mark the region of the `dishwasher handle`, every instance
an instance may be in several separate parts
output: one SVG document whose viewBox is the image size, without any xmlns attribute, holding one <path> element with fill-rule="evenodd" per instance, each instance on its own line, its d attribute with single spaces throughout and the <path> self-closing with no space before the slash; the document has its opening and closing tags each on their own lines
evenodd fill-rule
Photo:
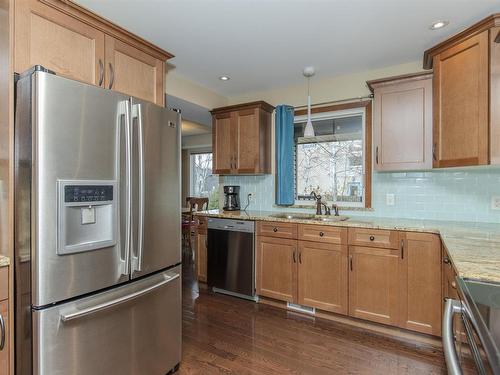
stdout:
<svg viewBox="0 0 500 375">
<path fill-rule="evenodd" d="M 448 374 L 453 375 L 462 375 L 462 370 L 459 361 L 455 346 L 453 330 L 453 318 L 455 314 L 462 314 L 462 304 L 458 301 L 450 298 L 446 300 L 443 317 L 442 334 L 443 351 L 444 353 Z"/>
</svg>

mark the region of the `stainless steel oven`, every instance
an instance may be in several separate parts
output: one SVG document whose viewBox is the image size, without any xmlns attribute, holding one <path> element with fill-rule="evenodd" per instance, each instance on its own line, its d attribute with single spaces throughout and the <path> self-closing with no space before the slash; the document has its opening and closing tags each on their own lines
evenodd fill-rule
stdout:
<svg viewBox="0 0 500 375">
<path fill-rule="evenodd" d="M 450 299 L 446 300 L 443 319 L 443 330 L 442 334 L 443 346 L 448 373 L 454 375 L 463 373 L 461 365 L 466 351 L 473 358 L 477 374 L 500 374 L 500 284 L 490 283 L 467 279 L 457 278 L 458 291 L 460 300 Z M 463 349 L 464 343 L 468 344 L 468 351 Z"/>
<path fill-rule="evenodd" d="M 249 299 L 255 299 L 255 262 L 254 239 L 254 221 L 208 218 L 208 225 L 207 252 L 207 284 L 212 287 L 214 291 Z"/>
</svg>

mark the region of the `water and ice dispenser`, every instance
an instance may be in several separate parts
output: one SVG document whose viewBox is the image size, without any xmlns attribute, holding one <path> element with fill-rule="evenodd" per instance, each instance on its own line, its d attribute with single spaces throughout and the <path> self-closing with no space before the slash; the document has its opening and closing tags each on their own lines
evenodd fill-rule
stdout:
<svg viewBox="0 0 500 375">
<path fill-rule="evenodd" d="M 101 180 L 90 181 L 58 180 L 58 222 L 57 253 L 61 255 L 81 252 L 115 246 L 117 239 L 118 218 L 117 205 L 117 181 Z"/>
</svg>

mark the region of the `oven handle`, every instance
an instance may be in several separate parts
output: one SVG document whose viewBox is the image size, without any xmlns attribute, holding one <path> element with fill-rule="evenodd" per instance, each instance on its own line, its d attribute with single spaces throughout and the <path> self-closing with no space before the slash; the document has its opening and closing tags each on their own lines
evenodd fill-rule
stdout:
<svg viewBox="0 0 500 375">
<path fill-rule="evenodd" d="M 445 358 L 448 374 L 453 375 L 461 375 L 462 373 L 457 353 L 455 349 L 453 330 L 453 315 L 462 313 L 463 308 L 459 301 L 450 298 L 446 300 L 445 305 L 443 318 L 442 335 L 443 350 Z"/>
</svg>

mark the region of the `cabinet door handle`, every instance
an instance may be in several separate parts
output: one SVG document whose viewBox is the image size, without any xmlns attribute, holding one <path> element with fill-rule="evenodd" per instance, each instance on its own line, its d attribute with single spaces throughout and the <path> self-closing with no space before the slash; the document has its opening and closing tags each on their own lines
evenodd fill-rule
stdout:
<svg viewBox="0 0 500 375">
<path fill-rule="evenodd" d="M 109 89 L 113 89 L 112 88 L 114 84 L 114 69 L 112 64 L 110 63 L 109 62 L 110 78 Z"/>
<path fill-rule="evenodd" d="M 376 150 L 376 164 L 379 164 L 379 148 L 377 145 Z"/>
<path fill-rule="evenodd" d="M 278 228 L 274 227 L 273 229 L 274 230 L 272 231 L 276 233 L 278 230 Z"/>
<path fill-rule="evenodd" d="M 450 264 L 450 261 L 448 257 L 444 257 L 443 259 L 443 263 L 448 264 Z"/>
<path fill-rule="evenodd" d="M 433 160 L 436 161 L 437 161 L 436 152 L 436 144 L 434 143 L 432 147 L 432 152 Z"/>
<path fill-rule="evenodd" d="M 353 259 L 352 255 L 349 255 L 349 261 L 350 267 L 350 271 L 353 271 Z"/>
<path fill-rule="evenodd" d="M 324 236 L 324 232 L 319 232 L 319 236 L 322 237 Z"/>
<path fill-rule="evenodd" d="M 401 259 L 404 259 L 404 240 L 401 240 Z"/>
<path fill-rule="evenodd" d="M 299 252 L 299 263 L 302 264 L 301 256 L 301 252 Z"/>
<path fill-rule="evenodd" d="M 293 263 L 296 263 L 296 253 L 294 249 L 293 254 Z"/>
<path fill-rule="evenodd" d="M 102 86 L 104 78 L 104 65 L 101 59 L 99 59 L 99 71 L 100 73 L 98 86 Z"/>
<path fill-rule="evenodd" d="M 374 241 L 375 239 L 375 238 L 372 234 L 369 238 L 370 241 Z"/>
<path fill-rule="evenodd" d="M 5 322 L 3 317 L 0 313 L 0 351 L 2 351 L 3 350 L 5 346 L 6 334 Z"/>
</svg>

